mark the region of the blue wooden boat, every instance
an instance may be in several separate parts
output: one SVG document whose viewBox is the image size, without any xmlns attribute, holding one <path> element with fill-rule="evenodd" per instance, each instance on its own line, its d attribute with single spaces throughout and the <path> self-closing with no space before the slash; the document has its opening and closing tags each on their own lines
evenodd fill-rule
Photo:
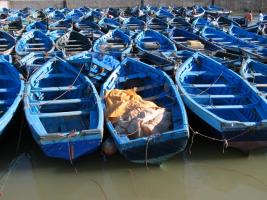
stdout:
<svg viewBox="0 0 267 200">
<path fill-rule="evenodd" d="M 20 38 L 16 44 L 15 49 L 16 53 L 21 56 L 27 55 L 28 54 L 32 52 L 44 52 L 49 53 L 54 51 L 54 42 L 46 35 L 40 31 L 36 30 L 31 30 L 33 31 L 27 32 Z"/>
<path fill-rule="evenodd" d="M 120 9 L 118 8 L 109 7 L 106 12 L 107 14 L 108 15 L 114 18 L 115 18 L 119 17 L 120 13 Z"/>
<path fill-rule="evenodd" d="M 56 46 L 57 50 L 62 51 L 65 57 L 84 51 L 90 50 L 92 45 L 88 38 L 78 32 L 74 31 L 69 31 L 71 32 L 68 32 L 59 38 L 56 42 Z"/>
<path fill-rule="evenodd" d="M 108 54 L 112 55 L 117 58 L 121 58 L 121 57 L 130 53 L 132 48 L 132 42 L 129 36 L 119 29 L 118 29 L 111 31 L 101 37 L 97 40 L 95 42 L 93 46 L 93 51 L 95 52 Z"/>
<path fill-rule="evenodd" d="M 177 52 L 169 56 L 168 55 L 168 59 L 163 57 L 156 56 L 156 55 L 144 52 L 144 53 L 139 54 L 135 57 L 132 57 L 142 62 L 154 67 L 163 71 L 167 74 L 174 80 L 175 73 L 176 71 L 182 63 L 194 54 L 194 52 L 185 50 L 180 50 L 182 51 L 177 51 Z"/>
<path fill-rule="evenodd" d="M 61 30 L 57 30 L 49 31 L 48 36 L 55 42 L 61 37 L 65 34 L 67 33 L 67 31 L 62 29 Z"/>
<path fill-rule="evenodd" d="M 181 65 L 176 74 L 176 80 L 185 104 L 191 111 L 212 128 L 212 137 L 224 140 L 228 140 L 228 144 L 230 147 L 234 147 L 246 152 L 257 147 L 260 147 L 259 143 L 264 143 L 266 146 L 267 134 L 267 105 L 265 100 L 257 94 L 257 91 L 253 89 L 250 85 L 234 72 L 225 67 L 224 65 L 210 58 L 199 53 L 196 53 Z"/>
<path fill-rule="evenodd" d="M 61 57 L 63 57 L 62 52 L 54 52 L 49 54 L 45 53 L 44 53 L 33 52 L 25 56 L 21 59 L 19 60 L 20 68 L 24 73 L 27 79 L 40 68 L 41 68 L 42 65 L 52 58 L 56 56 Z"/>
<path fill-rule="evenodd" d="M 16 111 L 23 96 L 24 88 L 24 82 L 22 78 L 16 69 L 12 64 L 1 58 L 0 61 L 0 110 L 1 108 L 0 117 L 0 136 L 4 134 L 4 131 L 7 126 L 15 114 Z"/>
<path fill-rule="evenodd" d="M 175 28 L 173 27 L 181 29 L 190 30 L 192 29 L 192 25 L 190 23 L 185 20 L 185 18 L 181 17 L 176 17 L 172 19 L 168 22 L 168 23 L 170 27 L 168 28 Z"/>
<path fill-rule="evenodd" d="M 219 51 L 223 51 L 223 48 L 220 47 L 212 43 L 193 33 L 182 29 L 180 29 L 175 28 L 171 30 L 169 34 L 169 38 L 175 43 L 178 49 L 182 49 L 192 51 L 198 51 L 206 53 L 211 52 Z M 190 41 L 197 42 L 202 45 L 190 45 Z"/>
<path fill-rule="evenodd" d="M 146 24 L 145 23 L 145 22 L 141 20 L 136 17 L 130 17 L 124 21 L 122 27 L 123 28 L 129 29 L 130 31 L 139 32 L 144 29 Z"/>
<path fill-rule="evenodd" d="M 76 67 L 80 70 L 82 67 L 83 69 L 83 73 L 90 78 L 90 79 L 94 84 L 97 89 L 99 89 L 101 85 L 105 82 L 107 78 L 114 70 L 120 63 L 117 59 L 112 56 L 105 54 L 98 53 L 85 51 L 74 55 L 67 58 L 66 59 L 70 64 Z"/>
<path fill-rule="evenodd" d="M 202 28 L 204 28 L 206 26 L 211 26 L 211 19 L 208 17 L 197 17 L 199 18 L 194 18 L 192 22 L 191 22 L 194 29 L 196 31 L 202 30 Z"/>
<path fill-rule="evenodd" d="M 79 33 L 87 37 L 90 41 L 94 41 L 100 38 L 100 37 L 105 34 L 101 31 L 101 27 L 96 23 L 92 21 L 90 17 L 82 17 L 79 21 L 74 24 L 74 26 L 75 30 L 79 31 Z"/>
<path fill-rule="evenodd" d="M 188 125 L 186 112 L 180 96 L 172 80 L 163 72 L 146 64 L 127 57 L 114 71 L 103 85 L 101 92 L 101 96 L 103 100 L 106 92 L 113 89 L 132 89 L 133 87 L 137 90 L 139 95 L 146 100 L 152 101 L 161 107 L 165 108 L 171 113 L 173 126 L 169 131 L 148 137 L 144 137 L 133 139 L 126 133 L 118 133 L 115 129 L 113 124 L 106 118 L 106 124 L 112 136 L 117 147 L 122 155 L 127 159 L 133 162 L 140 163 L 145 163 L 158 164 L 181 152 L 185 149 L 189 135 L 188 130 Z M 104 107 L 105 111 L 105 103 L 103 101 Z"/>
<path fill-rule="evenodd" d="M 175 16 L 178 17 L 186 17 L 186 13 L 187 9 L 184 7 L 180 6 L 178 7 L 174 7 L 172 10 L 172 14 L 173 12 Z"/>
<path fill-rule="evenodd" d="M 201 35 L 205 38 L 211 42 L 213 42 L 219 46 L 223 47 L 223 48 L 228 50 L 231 52 L 242 53 L 252 57 L 255 58 L 259 59 L 263 61 L 266 61 L 267 51 L 267 49 L 245 42 L 244 41 L 237 38 L 217 29 L 210 27 L 204 27 L 201 32 Z"/>
<path fill-rule="evenodd" d="M 267 47 L 267 37 L 258 35 L 258 34 L 253 33 L 246 31 L 246 30 L 236 26 L 232 25 L 229 29 L 228 31 L 230 35 L 232 35 L 242 40 L 254 45 L 260 46 Z"/>
<path fill-rule="evenodd" d="M 242 55 L 235 54 L 224 51 L 217 51 L 215 52 L 211 52 L 210 54 L 206 54 L 210 57 L 214 59 L 220 63 L 226 66 L 236 72 L 239 72 L 242 62 L 244 58 Z"/>
<path fill-rule="evenodd" d="M 38 30 L 44 33 L 45 34 L 49 33 L 48 32 L 47 27 L 47 25 L 42 22 L 36 21 L 38 22 L 34 22 L 28 25 L 27 25 L 25 30 L 28 32 L 34 30 Z"/>
<path fill-rule="evenodd" d="M 60 20 L 55 22 L 51 24 L 49 24 L 49 30 L 71 30 L 73 26 L 71 20 L 67 19 L 63 19 L 65 20 Z"/>
<path fill-rule="evenodd" d="M 0 56 L 0 60 L 4 61 L 5 62 L 9 62 L 11 65 L 13 62 L 13 60 L 12 55 L 8 54 L 9 55 L 1 54 Z"/>
<path fill-rule="evenodd" d="M 48 16 L 47 16 L 50 22 L 55 22 L 61 20 L 63 20 L 65 17 L 65 15 L 61 12 L 58 10 L 54 10 L 54 11 L 49 13 Z"/>
<path fill-rule="evenodd" d="M 73 22 L 77 22 L 83 15 L 84 14 L 80 11 L 76 9 L 73 9 L 73 10 L 67 13 L 65 17 L 65 19 L 70 20 Z"/>
<path fill-rule="evenodd" d="M 98 94 L 91 81 L 72 66 L 65 61 L 55 56 L 47 62 L 35 73 L 31 77 L 25 91 L 27 97 L 24 99 L 25 109 L 25 114 L 33 137 L 45 154 L 50 157 L 58 158 L 72 161 L 80 157 L 95 151 L 101 143 L 103 134 L 103 109 Z"/>
<path fill-rule="evenodd" d="M 162 57 L 166 58 L 166 56 L 177 51 L 177 49 L 174 43 L 168 38 L 162 34 L 156 31 L 152 30 L 146 30 L 141 32 L 136 36 L 135 41 L 135 42 L 137 49 L 141 52 L 145 52 L 156 55 L 160 57 Z"/>
<path fill-rule="evenodd" d="M 45 22 L 46 20 L 46 16 L 45 12 L 44 12 L 41 10 L 36 10 L 34 11 L 27 17 L 27 21 L 31 23 L 34 22 L 38 21 L 42 21 Z"/>
<path fill-rule="evenodd" d="M 122 25 L 120 23 L 112 19 L 108 18 L 105 18 L 101 19 L 98 23 L 98 24 L 102 29 L 102 31 L 106 33 L 110 30 L 113 30 L 118 28 Z"/>
<path fill-rule="evenodd" d="M 91 18 L 86 16 L 87 17 L 82 17 L 79 21 L 74 24 L 74 27 L 77 31 L 89 29 L 94 30 L 101 30 L 101 28 L 97 23 L 93 22 Z"/>
<path fill-rule="evenodd" d="M 219 16 L 221 17 L 217 18 L 217 20 L 216 20 L 220 28 L 224 30 L 227 30 L 231 25 L 240 26 L 238 23 L 228 17 L 223 16 Z"/>
<path fill-rule="evenodd" d="M 227 10 L 216 5 L 210 5 L 204 8 L 205 9 L 205 13 L 212 16 L 216 17 L 221 16 L 227 16 L 231 14 L 233 12 L 229 10 Z"/>
<path fill-rule="evenodd" d="M 243 63 L 241 68 L 240 73 L 243 78 L 248 81 L 250 85 L 254 87 L 258 92 L 258 95 L 262 97 L 267 98 L 267 65 L 255 60 L 249 58 L 245 61 Z"/>
<path fill-rule="evenodd" d="M 169 24 L 162 20 L 157 18 L 151 18 L 147 23 L 147 28 L 152 29 L 152 30 L 160 32 L 164 34 L 165 32 L 166 34 L 169 28 Z"/>
<path fill-rule="evenodd" d="M 20 18 L 10 21 L 8 19 L 7 23 L 8 21 L 7 25 L 4 25 L 4 29 L 8 31 L 9 33 L 15 37 L 16 37 L 16 38 L 21 36 L 24 30 L 22 22 L 22 19 L 19 17 Z"/>
<path fill-rule="evenodd" d="M 59 11 L 66 15 L 67 13 L 71 12 L 71 9 L 69 8 L 63 8 L 60 10 Z"/>
<path fill-rule="evenodd" d="M 196 6 L 191 7 L 186 10 L 186 15 L 191 18 L 195 18 L 204 16 L 205 12 L 205 9 L 203 7 L 199 6 L 196 5 Z M 195 9 L 195 13 L 194 11 Z"/>
<path fill-rule="evenodd" d="M 55 11 L 57 9 L 53 7 L 49 7 L 45 9 L 44 8 L 44 12 L 47 14 L 48 14 Z"/>
<path fill-rule="evenodd" d="M 89 13 L 91 10 L 92 9 L 85 6 L 83 6 L 76 9 L 81 12 L 85 15 Z"/>
<path fill-rule="evenodd" d="M 102 31 L 93 29 L 85 29 L 78 32 L 88 38 L 88 40 L 92 41 L 93 42 L 100 38 L 100 37 L 104 35 L 104 33 Z"/>
<path fill-rule="evenodd" d="M 97 23 L 98 22 L 103 18 L 103 14 L 100 10 L 94 9 L 93 11 L 92 9 L 89 15 L 92 16 L 93 21 Z"/>
<path fill-rule="evenodd" d="M 174 18 L 175 16 L 168 10 L 160 8 L 155 14 L 157 17 L 158 18 L 162 19 L 166 21 L 170 21 L 169 20 Z"/>
<path fill-rule="evenodd" d="M 11 53 L 13 50 L 16 42 L 14 37 L 9 34 L 8 33 L 4 31 L 0 31 L 0 54 L 7 54 L 7 55 Z"/>
<path fill-rule="evenodd" d="M 232 18 L 235 22 L 239 24 L 240 27 L 246 27 L 247 26 L 246 22 L 245 17 L 232 17 Z"/>
</svg>

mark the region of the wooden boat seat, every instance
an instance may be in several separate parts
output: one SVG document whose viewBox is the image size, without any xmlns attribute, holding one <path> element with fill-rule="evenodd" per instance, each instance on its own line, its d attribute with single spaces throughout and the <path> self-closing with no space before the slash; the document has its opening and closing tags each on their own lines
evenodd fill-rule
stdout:
<svg viewBox="0 0 267 200">
<path fill-rule="evenodd" d="M 234 109 L 250 109 L 255 108 L 255 104 L 250 104 L 246 105 L 221 105 L 211 106 L 213 105 L 209 106 L 204 106 L 205 108 L 210 110 L 219 109 L 225 109 L 223 110 L 227 109 L 231 109 L 229 110 Z"/>
<path fill-rule="evenodd" d="M 142 98 L 145 100 L 150 101 L 154 101 L 154 100 L 166 97 L 171 97 L 166 95 L 169 94 L 165 92 L 161 92 L 160 94 L 148 97 Z"/>
<path fill-rule="evenodd" d="M 126 76 L 122 77 L 118 77 L 119 82 L 125 82 L 132 79 L 138 79 L 147 77 L 147 74 L 145 73 L 135 73 L 137 74 L 133 74 Z"/>
<path fill-rule="evenodd" d="M 219 88 L 232 87 L 236 87 L 236 85 L 224 84 L 214 84 L 210 83 L 212 84 L 189 84 L 189 87 L 202 88 Z"/>
<path fill-rule="evenodd" d="M 0 75 L 0 80 L 8 80 L 6 81 L 10 80 L 14 80 L 7 75 Z"/>
<path fill-rule="evenodd" d="M 11 91 L 18 89 L 15 87 L 11 88 L 0 88 L 0 93 L 13 92 Z"/>
<path fill-rule="evenodd" d="M 34 48 L 30 47 L 26 49 L 29 50 L 38 50 L 36 51 L 40 50 L 38 51 L 46 50 L 46 48 L 44 47 Z"/>
<path fill-rule="evenodd" d="M 210 38 L 215 41 L 224 40 L 224 38 Z"/>
<path fill-rule="evenodd" d="M 140 87 L 135 87 L 136 91 L 139 92 L 146 90 L 148 90 L 159 87 L 164 86 L 161 84 L 162 85 L 158 84 L 155 84 L 153 85 L 154 84 Z"/>
<path fill-rule="evenodd" d="M 258 88 L 267 88 L 267 84 L 255 84 L 254 86 Z"/>
<path fill-rule="evenodd" d="M 230 95 L 232 94 L 228 95 L 223 94 L 219 95 L 202 95 L 192 96 L 192 98 L 197 99 L 241 99 L 249 97 L 246 95 Z"/>
<path fill-rule="evenodd" d="M 0 100 L 0 105 L 4 105 L 11 104 L 12 103 L 14 99 L 7 99 L 5 100 Z"/>
<path fill-rule="evenodd" d="M 89 111 L 84 111 L 84 110 L 82 111 L 76 111 L 60 112 L 48 113 L 44 113 L 34 114 L 36 115 L 40 118 L 45 118 L 60 117 L 76 116 L 91 114 L 90 113 Z"/>
<path fill-rule="evenodd" d="M 216 76 L 216 74 L 205 71 L 189 71 L 187 74 L 187 76 L 196 76 L 205 75 Z"/>
<path fill-rule="evenodd" d="M 249 73 L 251 74 L 248 73 L 244 75 L 246 76 L 244 77 L 248 78 L 261 77 L 265 77 L 267 76 L 261 73 Z"/>
<path fill-rule="evenodd" d="M 69 87 L 71 86 L 59 87 L 50 87 L 36 88 L 32 88 L 32 90 L 30 91 L 35 92 L 49 92 L 64 91 L 69 91 L 67 90 L 71 91 L 75 90 L 80 89 L 81 85 L 77 85 L 79 86 L 73 86 Z"/>
<path fill-rule="evenodd" d="M 61 99 L 57 100 L 48 100 L 35 102 L 31 102 L 30 104 L 31 106 L 40 105 L 51 105 L 66 104 L 73 104 L 84 103 L 88 103 L 91 101 L 88 99 Z"/>
<path fill-rule="evenodd" d="M 228 44 L 232 44 L 232 42 L 228 42 L 224 41 L 226 42 L 216 42 L 219 44 L 223 44 L 221 45 Z"/>
</svg>

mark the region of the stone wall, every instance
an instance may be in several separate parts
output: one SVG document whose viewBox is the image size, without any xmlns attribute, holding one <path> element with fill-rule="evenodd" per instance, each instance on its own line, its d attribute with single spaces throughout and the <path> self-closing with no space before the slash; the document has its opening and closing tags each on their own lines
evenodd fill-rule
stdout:
<svg viewBox="0 0 267 200">
<path fill-rule="evenodd" d="M 63 1 L 61 0 L 9 0 L 11 1 L 7 1 L 9 6 L 9 8 L 16 9 L 21 9 L 27 7 L 36 8 L 44 8 L 51 7 L 62 8 L 63 6 Z"/>
<path fill-rule="evenodd" d="M 71 8 L 75 8 L 81 6 L 107 8 L 105 7 L 122 7 L 135 6 L 139 4 L 141 0 L 66 0 L 67 6 Z M 261 9 L 267 13 L 267 0 L 215 0 L 216 4 L 234 11 L 243 11 L 251 9 L 255 11 Z M 16 9 L 20 9 L 28 6 L 34 8 L 57 7 L 63 7 L 63 0 L 4 0 L 6 1 L 0 0 L 0 6 L 4 6 L 8 5 L 8 7 Z M 196 4 L 207 5 L 211 3 L 211 0 L 144 0 L 145 4 L 159 5 L 163 5 L 167 6 L 171 5 L 190 6 Z"/>
</svg>

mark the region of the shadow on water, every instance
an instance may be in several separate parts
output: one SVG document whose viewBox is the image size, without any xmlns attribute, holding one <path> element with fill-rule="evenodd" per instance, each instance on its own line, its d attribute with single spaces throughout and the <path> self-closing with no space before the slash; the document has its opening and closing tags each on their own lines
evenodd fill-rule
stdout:
<svg viewBox="0 0 267 200">
<path fill-rule="evenodd" d="M 266 150 L 257 151 L 247 157 L 235 150 L 228 149 L 223 153 L 223 144 L 195 136 L 190 155 L 188 149 L 183 153 L 178 155 L 159 166 L 150 166 L 147 168 L 143 165 L 130 163 L 117 153 L 115 156 L 105 158 L 102 154 L 100 150 L 90 155 L 84 157 L 80 159 L 72 165 L 68 162 L 56 159 L 49 158 L 44 155 L 32 138 L 26 123 L 20 128 L 20 122 L 26 122 L 21 108 L 6 132 L 6 136 L 2 139 L 0 147 L 0 198 L 13 200 L 19 197 L 20 200 L 39 199 L 93 199 L 100 200 L 104 199 L 119 200 L 125 199 L 129 200 L 144 199 L 150 200 L 175 199 L 229 199 L 230 197 L 241 199 L 263 199 L 267 196 Z M 197 130 L 209 131 L 209 127 L 207 127 L 191 114 L 189 118 L 192 127 Z M 19 135 L 21 129 L 21 140 Z M 17 161 L 14 165 L 14 159 Z M 19 142 L 19 148 L 17 148 Z"/>
</svg>

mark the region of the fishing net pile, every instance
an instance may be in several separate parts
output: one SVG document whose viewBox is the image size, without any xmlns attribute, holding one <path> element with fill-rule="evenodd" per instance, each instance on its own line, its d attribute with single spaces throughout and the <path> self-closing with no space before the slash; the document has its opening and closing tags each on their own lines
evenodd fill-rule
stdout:
<svg viewBox="0 0 267 200">
<path fill-rule="evenodd" d="M 204 45 L 202 44 L 203 43 L 197 40 L 188 40 L 187 42 L 188 46 L 189 46 L 193 49 L 204 49 Z"/>
<path fill-rule="evenodd" d="M 131 138 L 136 138 L 148 136 L 155 134 L 159 134 L 170 130 L 172 122 L 171 117 L 171 113 L 164 108 L 158 106 L 151 101 L 142 100 L 144 99 L 136 93 L 135 89 L 130 89 L 124 90 L 114 89 L 107 92 L 105 96 L 106 106 L 107 106 L 106 113 L 107 118 L 112 122 L 114 126 L 116 131 L 120 134 L 127 134 Z"/>
</svg>

